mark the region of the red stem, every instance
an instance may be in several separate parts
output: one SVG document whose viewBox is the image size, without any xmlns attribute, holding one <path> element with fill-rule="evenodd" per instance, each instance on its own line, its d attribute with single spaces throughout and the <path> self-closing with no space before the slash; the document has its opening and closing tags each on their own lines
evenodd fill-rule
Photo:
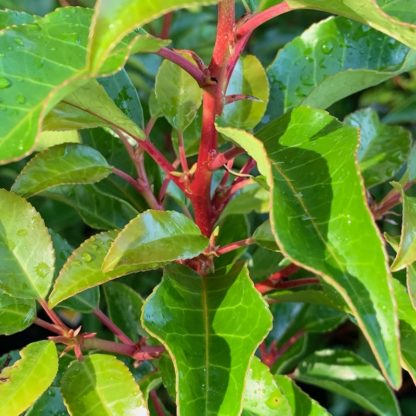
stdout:
<svg viewBox="0 0 416 416">
<path fill-rule="evenodd" d="M 93 312 L 96 317 L 100 320 L 102 324 L 108 328 L 121 342 L 127 345 L 135 345 L 135 342 L 128 337 L 112 320 L 99 309 L 95 309 Z"/>
<path fill-rule="evenodd" d="M 232 147 L 232 148 L 228 150 L 223 153 L 218 154 L 212 161 L 210 164 L 209 168 L 214 171 L 218 169 L 228 162 L 230 160 L 244 153 L 244 150 L 240 148 L 236 147 Z"/>
<path fill-rule="evenodd" d="M 59 335 L 62 335 L 63 331 L 53 324 L 47 322 L 39 318 L 36 318 L 33 323 L 38 326 L 43 328 L 49 331 Z"/>
<path fill-rule="evenodd" d="M 256 289 L 263 294 L 275 290 L 276 286 L 282 279 L 290 276 L 297 272 L 300 268 L 297 265 L 291 264 L 290 265 L 277 272 L 273 274 L 268 278 L 261 282 L 255 284 Z"/>
<path fill-rule="evenodd" d="M 243 20 L 239 26 L 236 31 L 237 35 L 240 39 L 247 35 L 251 35 L 254 30 L 266 22 L 276 17 L 293 10 L 286 2 L 282 2 L 263 11 L 253 15 Z"/>
<path fill-rule="evenodd" d="M 246 239 L 231 243 L 225 246 L 221 247 L 216 250 L 216 254 L 218 255 L 222 255 L 231 252 L 240 248 L 249 246 L 250 245 L 254 244 L 254 242 L 251 238 L 247 238 L 249 239 Z"/>
<path fill-rule="evenodd" d="M 159 36 L 162 39 L 168 39 L 169 37 L 170 29 L 172 24 L 173 18 L 173 14 L 174 13 L 170 12 L 163 17 L 163 23 L 161 32 Z"/>
<path fill-rule="evenodd" d="M 37 300 L 45 312 L 51 320 L 57 327 L 62 329 L 63 333 L 70 330 L 70 328 L 66 326 L 56 313 L 52 310 L 49 307 L 46 301 L 42 299 Z"/>
<path fill-rule="evenodd" d="M 394 189 L 392 189 L 380 203 L 373 208 L 373 215 L 376 220 L 380 219 L 393 208 L 401 203 L 401 192 Z M 414 182 L 412 181 L 406 183 L 403 187 L 404 191 L 408 190 L 412 186 Z"/>
<path fill-rule="evenodd" d="M 189 168 L 186 155 L 184 141 L 183 132 L 179 130 L 177 131 L 178 137 L 178 145 L 179 157 L 183 172 L 189 172 Z"/>
<path fill-rule="evenodd" d="M 176 64 L 191 75 L 196 81 L 199 85 L 202 88 L 206 87 L 209 83 L 209 79 L 203 71 L 197 66 L 184 57 L 180 54 L 173 50 L 168 48 L 162 48 L 156 53 L 160 56 Z"/>
<path fill-rule="evenodd" d="M 277 283 L 275 287 L 275 289 L 290 289 L 307 285 L 312 285 L 321 283 L 319 282 L 321 281 L 317 278 L 302 278 L 304 279 L 299 279 L 286 281 Z"/>
<path fill-rule="evenodd" d="M 128 345 L 102 339 L 98 338 L 92 338 L 88 339 L 85 339 L 82 346 L 86 349 L 95 349 L 107 352 L 127 356 L 132 358 L 137 348 L 135 345 Z"/>
<path fill-rule="evenodd" d="M 157 416 L 165 416 L 165 413 L 159 399 L 155 390 L 152 390 L 149 395 L 151 400 L 152 400 L 153 405 L 156 412 Z"/>
</svg>

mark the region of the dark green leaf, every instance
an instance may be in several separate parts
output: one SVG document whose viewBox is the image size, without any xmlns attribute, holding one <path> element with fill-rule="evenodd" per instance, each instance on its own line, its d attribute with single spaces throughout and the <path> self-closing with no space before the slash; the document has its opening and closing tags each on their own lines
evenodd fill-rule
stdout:
<svg viewBox="0 0 416 416">
<path fill-rule="evenodd" d="M 174 362 L 177 379 L 177 399 L 178 411 L 182 416 L 209 415 L 238 416 L 241 411 L 244 382 L 251 358 L 255 350 L 270 329 L 271 319 L 267 306 L 253 286 L 246 269 L 238 266 L 227 273 L 221 272 L 215 275 L 201 277 L 192 270 L 179 265 L 166 266 L 163 282 L 158 288 L 146 301 L 143 312 L 143 324 L 146 330 L 162 342 L 168 350 Z"/>
<path fill-rule="evenodd" d="M 143 329 L 140 322 L 143 300 L 139 294 L 131 288 L 126 285 L 116 282 L 110 282 L 103 286 L 103 289 L 106 301 L 108 314 L 114 323 L 123 330 L 123 332 L 133 340 L 137 342 L 140 336 L 146 336 L 147 334 Z"/>
<path fill-rule="evenodd" d="M 89 356 L 82 361 L 74 361 L 65 372 L 61 382 L 62 393 L 70 413 L 75 416 L 82 415 L 95 416 L 112 415 L 110 416 L 148 415 L 146 403 L 139 388 L 127 367 L 113 356 L 96 354 Z"/>
<path fill-rule="evenodd" d="M 13 366 L 4 368 L 0 374 L 0 415 L 19 415 L 35 402 L 52 383 L 56 375 L 58 368 L 58 359 L 55 344 L 51 341 L 40 341 L 28 345 L 20 351 L 21 359 L 15 362 Z"/>
<path fill-rule="evenodd" d="M 400 413 L 396 399 L 393 393 L 380 373 L 368 363 L 358 356 L 349 351 L 337 350 L 324 350 L 316 352 L 303 361 L 298 367 L 294 374 L 296 380 L 330 390 L 344 396 L 357 403 L 366 409 L 380 416 L 398 416 Z"/>
<path fill-rule="evenodd" d="M 331 18 L 316 24 L 289 43 L 279 52 L 275 60 L 268 69 L 271 90 L 269 107 L 267 114 L 272 118 L 279 116 L 291 108 L 302 104 L 325 109 L 337 101 L 358 91 L 380 83 L 392 77 L 415 67 L 416 63 L 416 54 L 400 43 L 368 27 L 344 18 Z M 322 0 L 326 3 L 340 3 L 336 1 L 329 2 Z"/>
<path fill-rule="evenodd" d="M 48 292 L 54 275 L 54 253 L 51 238 L 41 217 L 27 201 L 16 194 L 0 189 L 0 257 L 1 261 L 0 276 L 0 289 L 14 297 L 27 299 L 44 298 Z"/>
<path fill-rule="evenodd" d="M 261 246 L 266 249 L 273 251 L 277 251 L 279 250 L 274 237 L 272 233 L 270 222 L 271 221 L 267 220 L 256 229 L 252 237 L 254 239 L 255 243 Z"/>
<path fill-rule="evenodd" d="M 0 291 L 0 334 L 5 335 L 9 335 L 23 330 L 30 326 L 36 317 L 36 305 L 34 300 L 30 299 L 20 299 L 8 295 Z"/>
<path fill-rule="evenodd" d="M 410 151 L 411 141 L 410 132 L 400 127 L 393 127 L 381 123 L 377 114 L 373 109 L 364 109 L 356 112 L 350 115 L 345 119 L 345 123 L 352 126 L 360 129 L 360 146 L 358 152 L 358 158 L 366 186 L 369 187 L 382 183 L 393 177 L 407 159 Z"/>
<path fill-rule="evenodd" d="M 15 182 L 12 188 L 13 191 L 27 198 L 36 194 L 57 186 L 67 184 L 89 184 L 97 182 L 108 176 L 111 172 L 111 168 L 104 157 L 97 151 L 90 147 L 79 144 L 69 143 L 65 143 L 48 149 L 32 158 L 20 173 Z"/>
<path fill-rule="evenodd" d="M 69 416 L 63 401 L 63 397 L 59 388 L 52 385 L 36 402 L 27 412 L 24 416 Z"/>
<path fill-rule="evenodd" d="M 111 246 L 102 266 L 103 272 L 110 272 L 116 270 L 143 271 L 158 268 L 172 261 L 197 257 L 208 245 L 208 239 L 202 235 L 199 229 L 192 220 L 179 213 L 172 211 L 162 211 L 148 210 L 135 218 L 121 231 Z"/>
<path fill-rule="evenodd" d="M 320 274 L 325 281 L 336 289 L 346 302 L 374 352 L 381 368 L 393 386 L 398 387 L 401 383 L 398 339 L 394 335 L 397 331 L 398 322 L 391 293 L 391 277 L 386 266 L 386 258 L 381 239 L 365 200 L 361 179 L 357 171 L 355 152 L 358 142 L 358 134 L 354 129 L 344 126 L 324 111 L 300 107 L 271 123 L 257 134 L 261 142 L 246 132 L 229 128 L 219 128 L 220 132 L 228 136 L 247 151 L 257 162 L 260 173 L 266 177 L 272 190 L 271 223 L 279 246 L 289 259 L 314 273 Z"/>
</svg>

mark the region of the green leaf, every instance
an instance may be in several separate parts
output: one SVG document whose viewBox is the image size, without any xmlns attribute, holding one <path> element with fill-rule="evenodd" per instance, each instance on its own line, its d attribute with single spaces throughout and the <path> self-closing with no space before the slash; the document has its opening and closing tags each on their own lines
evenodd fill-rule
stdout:
<svg viewBox="0 0 416 416">
<path fill-rule="evenodd" d="M 275 60 L 267 70 L 270 83 L 270 102 L 267 115 L 272 118 L 279 116 L 294 107 L 302 104 L 324 109 L 343 98 L 416 67 L 416 53 L 400 43 L 368 27 L 344 18 L 337 17 L 325 20 L 314 25 L 301 35 L 290 42 L 279 52 Z M 329 2 L 325 0 L 325 4 L 340 3 L 336 0 Z"/>
<path fill-rule="evenodd" d="M 413 305 L 416 310 L 416 265 L 415 263 L 407 267 L 407 273 L 406 277 L 407 281 L 407 286 L 410 298 Z"/>
<path fill-rule="evenodd" d="M 89 184 L 97 182 L 111 174 L 111 168 L 104 157 L 100 153 L 94 149 L 85 145 L 71 143 L 67 143 L 52 147 L 38 154 L 29 161 L 17 177 L 11 190 L 27 198 L 54 187 L 65 184 Z"/>
<path fill-rule="evenodd" d="M 165 345 L 174 363 L 177 380 L 177 398 L 178 412 L 183 416 L 206 415 L 231 416 L 241 414 L 244 381 L 254 352 L 271 327 L 271 316 L 266 304 L 255 289 L 246 269 L 238 266 L 229 271 L 202 277 L 186 267 L 178 265 L 170 265 L 166 267 L 163 281 L 146 301 L 143 310 L 142 324 L 147 331 Z"/>
<path fill-rule="evenodd" d="M 81 143 L 80 136 L 77 130 L 70 130 L 66 131 L 44 131 L 40 134 L 33 150 L 36 152 L 40 152 L 45 150 L 51 147 L 65 143 Z"/>
<path fill-rule="evenodd" d="M 144 134 L 141 128 L 136 125 L 113 101 L 109 96 L 103 86 L 94 80 L 90 80 L 80 88 L 64 98 L 46 117 L 44 121 L 44 130 L 74 130 L 87 128 L 104 127 L 117 128 L 132 136 L 139 138 L 144 138 Z"/>
<path fill-rule="evenodd" d="M 401 185 L 395 182 L 394 186 L 401 194 L 402 198 L 403 210 L 402 228 L 401 233 L 400 244 L 398 248 L 396 257 L 391 267 L 391 271 L 398 271 L 410 265 L 416 261 L 416 197 L 411 197 L 406 195 Z"/>
<path fill-rule="evenodd" d="M 65 203 L 75 209 L 78 213 L 83 221 L 92 228 L 100 230 L 108 230 L 116 228 L 121 228 L 137 215 L 138 211 L 129 203 L 122 199 L 94 185 L 63 185 L 43 193 L 43 196 Z"/>
<path fill-rule="evenodd" d="M 394 290 L 395 298 L 397 302 L 399 319 L 400 319 L 400 334 L 402 358 L 402 366 L 408 371 L 412 378 L 414 383 L 416 384 L 416 350 L 414 346 L 416 342 L 416 311 L 412 304 L 406 289 L 398 280 L 394 279 Z"/>
<path fill-rule="evenodd" d="M 272 191 L 271 216 L 272 230 L 283 253 L 293 262 L 319 275 L 343 297 L 368 341 L 386 377 L 395 388 L 401 385 L 398 339 L 396 335 L 398 322 L 392 298 L 391 277 L 386 266 L 386 258 L 381 239 L 365 200 L 361 179 L 357 171 L 355 152 L 358 142 L 358 134 L 354 129 L 344 126 L 324 111 L 300 107 L 271 123 L 257 134 L 261 142 L 248 133 L 230 128 L 219 128 L 220 132 L 229 137 L 246 150 L 257 162 L 259 171 L 267 178 Z"/>
<path fill-rule="evenodd" d="M 349 351 L 337 350 L 324 350 L 318 351 L 308 357 L 299 365 L 294 374 L 296 380 L 323 388 L 344 396 L 355 402 L 366 409 L 380 416 L 400 416 L 399 407 L 394 394 L 388 386 L 382 375 L 372 366 L 357 355 Z"/>
<path fill-rule="evenodd" d="M 26 413 L 25 416 L 69 416 L 64 404 L 62 395 L 60 390 L 58 387 L 50 386 L 47 390 L 36 402 Z"/>
<path fill-rule="evenodd" d="M 238 61 L 231 78 L 227 90 L 227 96 L 242 94 L 253 98 L 236 101 L 236 102 L 225 105 L 222 116 L 225 122 L 235 127 L 246 129 L 253 129 L 261 120 L 266 110 L 269 98 L 269 85 L 266 72 L 261 63 L 254 55 L 248 55 L 243 57 Z"/>
<path fill-rule="evenodd" d="M 380 122 L 377 112 L 369 108 L 367 109 L 358 111 L 348 116 L 344 121 L 346 124 L 360 129 L 360 146 L 358 152 L 358 158 L 363 176 L 367 187 L 374 186 L 384 182 L 393 177 L 407 159 L 410 151 L 411 141 L 410 132 L 402 127 L 390 126 L 384 124 Z"/>
<path fill-rule="evenodd" d="M 0 335 L 10 335 L 22 331 L 31 325 L 36 316 L 36 304 L 34 300 L 30 299 L 20 299 L 8 295 L 0 290 Z"/>
<path fill-rule="evenodd" d="M 103 286 L 103 289 L 106 301 L 108 314 L 112 321 L 123 330 L 123 332 L 133 340 L 137 342 L 140 336 L 147 336 L 146 332 L 143 329 L 140 322 L 142 307 L 144 302 L 140 295 L 134 290 L 128 286 L 117 282 L 110 282 Z"/>
<path fill-rule="evenodd" d="M 27 13 L 13 10 L 0 10 L 0 31 L 9 26 L 18 25 L 27 23 L 31 23 L 35 17 Z"/>
<path fill-rule="evenodd" d="M 416 48 L 416 41 L 414 36 L 416 29 L 416 15 L 409 6 L 408 0 L 334 0 L 330 1 L 324 0 L 287 0 L 288 6 L 298 9 L 307 8 L 337 14 L 369 25 L 378 30 L 391 36 L 412 48 Z M 406 24 L 401 21 L 394 16 L 401 8 L 406 8 Z M 399 13 L 397 17 L 403 17 L 404 13 Z"/>
<path fill-rule="evenodd" d="M 44 298 L 48 292 L 54 275 L 54 253 L 51 238 L 45 225 L 39 214 L 26 200 L 6 190 L 0 189 L 0 257 L 1 261 L 0 276 L 0 289 L 8 294 L 17 298 L 36 299 Z"/>
<path fill-rule="evenodd" d="M 60 302 L 86 290 L 122 275 L 117 270 L 112 273 L 106 273 L 102 272 L 101 268 L 103 260 L 106 255 L 111 244 L 118 233 L 117 231 L 108 231 L 93 236 L 87 240 L 78 248 L 71 255 L 61 270 L 55 282 L 52 293 L 50 294 L 48 302 L 51 308 L 55 307 Z"/>
<path fill-rule="evenodd" d="M 277 384 L 290 406 L 291 414 L 294 416 L 331 416 L 324 408 L 319 405 L 319 403 L 312 399 L 297 386 L 289 377 L 281 375 L 275 375 L 275 380 Z"/>
<path fill-rule="evenodd" d="M 193 258 L 199 255 L 208 245 L 208 239 L 202 235 L 199 229 L 194 222 L 183 215 L 173 211 L 163 211 L 149 210 L 135 217 L 120 233 L 110 248 L 102 266 L 103 272 L 109 272 L 117 270 L 140 271 L 155 269 L 173 261 Z"/>
<path fill-rule="evenodd" d="M 270 222 L 271 221 L 267 220 L 256 229 L 252 237 L 256 244 L 257 244 L 268 250 L 275 251 L 279 251 L 278 247 L 276 243 L 275 238 L 272 232 Z"/>
<path fill-rule="evenodd" d="M 29 153 L 33 147 L 41 131 L 42 122 L 46 114 L 63 99 L 86 83 L 91 76 L 87 63 L 87 46 L 92 13 L 88 8 L 60 8 L 46 16 L 36 18 L 33 24 L 13 26 L 3 31 L 0 40 L 0 49 L 3 55 L 0 73 L 0 83 L 2 98 L 0 109 L 0 162 L 20 158 Z M 135 44 L 131 50 L 129 46 L 131 39 L 127 38 L 117 46 L 99 71 L 100 76 L 117 71 L 122 67 L 129 53 L 134 53 L 144 45 Z M 140 34 L 141 39 L 147 39 L 148 35 Z M 12 74 L 8 68 L 13 68 Z"/>
<path fill-rule="evenodd" d="M 58 370 L 58 359 L 55 344 L 51 341 L 40 341 L 28 345 L 20 351 L 21 359 L 16 362 L 13 366 L 4 368 L 0 374 L 0 397 L 2 398 L 0 402 L 0 414 L 5 415 L 18 415 L 25 411 L 52 383 Z"/>
<path fill-rule="evenodd" d="M 215 4 L 218 0 L 152 0 L 152 3 L 144 2 L 138 3 L 134 0 L 123 0 L 115 2 L 110 0 L 100 0 L 96 3 L 89 47 L 90 58 L 90 66 L 96 71 L 100 68 L 111 51 L 130 31 L 149 22 L 166 13 L 181 8 L 187 8 L 200 5 Z"/>
<path fill-rule="evenodd" d="M 260 361 L 257 357 L 253 357 L 247 376 L 243 399 L 243 408 L 255 415 L 262 416 L 270 416 L 283 415 L 290 416 L 291 412 L 287 401 L 285 397 L 279 389 L 268 367 Z"/>
<path fill-rule="evenodd" d="M 74 361 L 68 368 L 62 378 L 61 387 L 66 405 L 71 415 L 76 416 L 95 416 L 110 415 L 114 416 L 141 415 L 145 416 L 149 414 L 142 394 L 132 375 L 126 366 L 113 356 L 107 355 L 95 354 L 87 357 L 82 361 Z"/>
<path fill-rule="evenodd" d="M 160 111 L 174 128 L 183 132 L 195 118 L 202 101 L 202 91 L 195 79 L 184 70 L 177 65 L 165 59 L 161 65 L 157 74 L 155 84 L 155 95 Z"/>
</svg>

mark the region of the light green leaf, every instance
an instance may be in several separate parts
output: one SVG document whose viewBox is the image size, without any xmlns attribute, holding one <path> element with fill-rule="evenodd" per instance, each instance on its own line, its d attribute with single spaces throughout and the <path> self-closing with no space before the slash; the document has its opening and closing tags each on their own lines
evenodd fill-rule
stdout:
<svg viewBox="0 0 416 416">
<path fill-rule="evenodd" d="M 81 143 L 79 132 L 76 130 L 69 130 L 67 131 L 44 131 L 40 134 L 33 150 L 36 152 L 40 152 L 46 150 L 46 149 L 60 144 L 67 143 Z"/>
<path fill-rule="evenodd" d="M 260 361 L 257 357 L 253 357 L 247 376 L 243 399 L 243 408 L 255 415 L 262 416 L 271 416 L 282 415 L 291 416 L 291 411 L 288 403 L 285 397 L 279 389 L 268 367 Z"/>
<path fill-rule="evenodd" d="M 275 380 L 277 384 L 290 406 L 292 416 L 331 416 L 324 408 L 319 405 L 319 403 L 312 399 L 297 386 L 289 377 L 281 375 L 275 375 Z"/>
<path fill-rule="evenodd" d="M 398 248 L 396 257 L 391 267 L 391 271 L 398 271 L 410 265 L 416 261 L 416 198 L 414 197 L 407 196 L 399 183 L 395 183 L 394 186 L 401 194 L 402 198 L 403 210 L 402 228 L 401 233 L 400 244 Z"/>
<path fill-rule="evenodd" d="M 370 108 L 358 111 L 348 116 L 344 121 L 346 124 L 360 129 L 360 146 L 358 152 L 358 158 L 363 176 L 367 187 L 374 186 L 384 182 L 393 177 L 407 159 L 410 151 L 411 141 L 411 136 L 409 131 L 401 127 L 395 126 L 389 126 L 380 122 L 377 112 Z"/>
<path fill-rule="evenodd" d="M 128 202 L 94 185 L 65 185 L 49 190 L 41 195 L 67 204 L 75 209 L 78 213 L 83 221 L 92 228 L 100 230 L 108 230 L 116 228 L 121 228 L 137 215 L 138 211 Z"/>
<path fill-rule="evenodd" d="M 104 157 L 96 150 L 90 147 L 84 145 L 71 143 L 64 143 L 50 148 L 38 154 L 29 161 L 20 173 L 15 182 L 12 188 L 13 191 L 27 198 L 54 187 L 65 184 L 89 184 L 97 182 L 111 174 L 111 168 Z"/>
<path fill-rule="evenodd" d="M 279 251 L 278 247 L 271 229 L 270 221 L 268 219 L 256 229 L 252 237 L 256 244 L 261 246 L 266 249 L 273 251 Z"/>
<path fill-rule="evenodd" d="M 61 387 L 65 402 L 70 414 L 74 416 L 101 416 L 105 415 L 118 416 L 125 416 L 130 415 L 145 416 L 149 415 L 145 401 L 140 390 L 127 366 L 113 356 L 107 355 L 95 354 L 87 357 L 82 361 L 75 361 L 69 366 L 61 380 Z"/>
<path fill-rule="evenodd" d="M 140 336 L 146 336 L 146 333 L 143 329 L 140 322 L 142 307 L 144 302 L 140 295 L 134 290 L 128 286 L 117 282 L 108 282 L 103 288 L 107 306 L 107 311 L 109 316 L 114 323 L 123 330 L 123 332 L 133 340 L 137 342 Z"/>
<path fill-rule="evenodd" d="M 416 309 L 416 265 L 414 262 L 412 265 L 408 266 L 407 271 L 407 275 L 406 275 L 408 294 L 409 292 L 410 299 L 415 309 Z"/>
<path fill-rule="evenodd" d="M 238 61 L 231 78 L 227 90 L 227 95 L 243 94 L 247 96 L 253 97 L 253 99 L 240 100 L 230 104 L 225 105 L 222 115 L 222 117 L 227 124 L 244 129 L 253 129 L 261 120 L 266 110 L 269 98 L 269 85 L 266 72 L 261 63 L 254 55 L 248 55 L 243 57 Z"/>
<path fill-rule="evenodd" d="M 0 189 L 0 257 L 1 261 L 0 276 L 0 289 L 8 294 L 17 298 L 33 299 L 46 297 L 52 282 L 54 271 L 54 253 L 51 238 L 41 217 L 27 201 L 16 194 Z"/>
<path fill-rule="evenodd" d="M 18 415 L 25 411 L 31 404 L 37 400 L 48 387 L 52 384 L 58 369 L 58 359 L 55 344 L 51 341 L 40 341 L 28 345 L 20 351 L 21 359 L 16 362 L 13 366 L 3 369 L 0 374 L 0 415 Z"/>
<path fill-rule="evenodd" d="M 158 268 L 175 260 L 188 259 L 198 256 L 208 245 L 208 239 L 202 235 L 199 229 L 193 221 L 181 214 L 173 211 L 164 211 L 148 210 L 135 218 L 121 231 L 111 246 L 102 266 L 103 272 L 111 272 L 116 270 L 141 271 Z"/>
<path fill-rule="evenodd" d="M 87 63 L 87 46 L 92 14 L 90 9 L 65 7 L 57 10 L 44 17 L 37 17 L 33 24 L 13 26 L 3 31 L 0 40 L 0 49 L 4 55 L 0 72 L 0 83 L 2 98 L 0 109 L 0 163 L 23 157 L 31 151 L 41 131 L 42 121 L 47 113 L 63 99 L 86 83 L 91 76 Z M 129 53 L 136 52 L 143 45 L 135 44 L 133 49 L 129 48 L 131 36 L 118 45 L 96 73 L 102 76 L 119 70 L 123 65 Z M 141 38 L 149 36 L 141 34 Z"/>
<path fill-rule="evenodd" d="M 0 290 L 0 335 L 10 335 L 23 330 L 30 326 L 36 317 L 36 304 L 34 300 L 30 299 L 20 299 L 8 295 Z"/>
<path fill-rule="evenodd" d="M 405 287 L 396 279 L 394 279 L 394 290 L 395 298 L 397 302 L 399 319 L 400 319 L 400 334 L 402 358 L 402 366 L 408 371 L 414 382 L 416 385 L 416 349 L 414 348 L 416 341 L 416 311 L 412 304 Z"/>
<path fill-rule="evenodd" d="M 183 132 L 195 118 L 202 101 L 202 91 L 195 79 L 184 70 L 177 65 L 165 59 L 161 65 L 157 74 L 155 84 L 155 95 L 160 111 L 174 128 Z"/>
<path fill-rule="evenodd" d="M 335 393 L 343 395 L 368 410 L 380 416 L 399 416 L 400 413 L 397 401 L 394 394 L 388 386 L 382 375 L 373 367 L 357 355 L 349 351 L 337 350 L 323 350 L 316 352 L 300 363 L 294 374 L 296 380 L 329 390 Z"/>
<path fill-rule="evenodd" d="M 55 306 L 64 300 L 69 298 L 90 288 L 92 288 L 117 277 L 119 277 L 123 274 L 116 270 L 111 273 L 104 273 L 101 269 L 102 263 L 106 255 L 111 244 L 118 233 L 117 231 L 108 231 L 93 236 L 87 240 L 78 248 L 71 255 L 61 270 L 55 282 L 52 293 L 50 294 L 48 302 L 51 308 Z"/>
<path fill-rule="evenodd" d="M 104 127 L 111 127 L 119 129 L 132 136 L 139 138 L 144 138 L 144 134 L 141 128 L 124 113 L 113 101 L 109 96 L 103 86 L 99 84 L 96 80 L 90 80 L 80 88 L 64 98 L 46 117 L 44 121 L 44 130 L 75 130 L 87 128 Z"/>
<path fill-rule="evenodd" d="M 31 23 L 35 17 L 27 13 L 13 10 L 0 10 L 0 31 L 9 26 L 18 25 L 27 23 Z"/>
<path fill-rule="evenodd" d="M 391 277 L 386 266 L 387 260 L 379 234 L 365 200 L 362 182 L 357 171 L 355 152 L 358 142 L 358 134 L 354 129 L 344 126 L 326 112 L 305 107 L 300 107 L 271 123 L 256 134 L 262 142 L 245 132 L 229 128 L 219 128 L 220 132 L 229 137 L 246 150 L 257 162 L 259 171 L 267 178 L 272 191 L 271 218 L 272 230 L 282 251 L 290 260 L 319 275 L 343 297 L 368 341 L 386 377 L 395 388 L 401 385 L 401 377 L 397 331 L 398 323 L 392 296 Z"/>
<path fill-rule="evenodd" d="M 416 15 L 409 6 L 408 0 L 333 0 L 329 1 L 325 0 L 287 0 L 288 6 L 298 9 L 304 8 L 318 10 L 340 15 L 350 18 L 369 25 L 378 30 L 391 36 L 412 48 L 416 48 L 416 41 L 415 37 L 416 27 Z M 404 18 L 403 9 L 407 9 L 405 23 L 397 18 Z M 401 9 L 402 13 L 396 13 Z"/>
<path fill-rule="evenodd" d="M 271 316 L 266 304 L 253 286 L 246 268 L 235 267 L 230 271 L 202 277 L 186 267 L 178 265 L 170 265 L 166 267 L 163 282 L 146 301 L 143 310 L 142 324 L 147 331 L 163 343 L 168 350 L 175 366 L 178 413 L 182 416 L 208 415 L 229 416 L 239 415 L 241 411 L 244 382 L 253 353 L 271 328 Z"/>
<path fill-rule="evenodd" d="M 324 109 L 343 98 L 364 89 L 378 84 L 394 76 L 416 67 L 416 53 L 400 43 L 368 27 L 344 18 L 337 17 L 325 20 L 314 25 L 301 35 L 290 42 L 279 52 L 275 60 L 268 69 L 268 73 L 271 91 L 270 96 L 270 102 L 267 114 L 270 118 L 274 118 L 294 107 L 302 104 Z M 330 1 L 324 0 L 325 4 L 340 3 L 337 1 Z"/>
<path fill-rule="evenodd" d="M 113 49 L 130 31 L 147 23 L 168 12 L 181 8 L 187 8 L 200 5 L 215 4 L 218 0 L 152 0 L 152 2 L 138 2 L 134 0 L 122 0 L 115 2 L 111 0 L 98 0 L 95 7 L 95 11 L 91 33 L 91 38 L 89 46 L 90 60 L 90 65 L 93 70 L 97 71 Z"/>
</svg>

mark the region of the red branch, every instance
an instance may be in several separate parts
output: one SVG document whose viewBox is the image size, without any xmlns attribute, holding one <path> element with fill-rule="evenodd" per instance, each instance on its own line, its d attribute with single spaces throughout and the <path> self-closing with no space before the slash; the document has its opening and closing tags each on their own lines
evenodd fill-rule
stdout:
<svg viewBox="0 0 416 416">
<path fill-rule="evenodd" d="M 135 345 L 134 341 L 129 338 L 112 320 L 99 309 L 95 309 L 93 312 L 96 317 L 100 320 L 102 324 L 106 327 L 123 343 L 127 345 Z"/>
<path fill-rule="evenodd" d="M 232 148 L 228 150 L 223 153 L 219 153 L 212 161 L 209 166 L 210 169 L 214 171 L 221 167 L 225 164 L 230 160 L 244 153 L 244 150 L 240 148 L 236 147 L 232 147 Z"/>
<path fill-rule="evenodd" d="M 231 243 L 225 246 L 216 249 L 215 253 L 219 256 L 236 250 L 240 248 L 249 246 L 250 245 L 254 244 L 254 242 L 251 238 L 247 238 L 249 239 L 246 239 Z"/>
<path fill-rule="evenodd" d="M 279 271 L 273 274 L 268 278 L 261 282 L 255 284 L 256 289 L 263 294 L 275 290 L 277 284 L 283 279 L 292 275 L 301 269 L 297 265 L 291 264 Z"/>
</svg>

